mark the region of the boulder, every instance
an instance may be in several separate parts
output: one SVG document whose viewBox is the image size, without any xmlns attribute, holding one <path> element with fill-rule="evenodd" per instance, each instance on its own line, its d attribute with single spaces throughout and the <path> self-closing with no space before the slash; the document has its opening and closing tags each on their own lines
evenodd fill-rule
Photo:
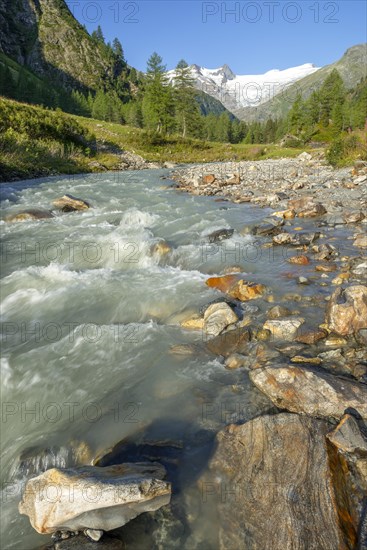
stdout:
<svg viewBox="0 0 367 550">
<path fill-rule="evenodd" d="M 349 414 L 345 414 L 342 418 L 337 427 L 330 433 L 327 436 L 330 442 L 337 448 L 344 452 L 365 454 L 367 458 L 367 439 L 361 432 L 357 420 Z M 367 484 L 367 477 L 366 482 Z"/>
<path fill-rule="evenodd" d="M 291 243 L 292 239 L 292 235 L 288 234 L 290 233 L 283 232 L 279 234 L 274 236 L 273 239 L 272 238 L 274 244 L 278 245 L 282 245 Z"/>
<path fill-rule="evenodd" d="M 225 357 L 227 357 L 235 353 L 246 353 L 248 346 L 248 344 L 251 338 L 249 330 L 245 328 L 237 328 L 233 330 L 228 330 L 215 337 L 210 339 L 207 343 L 207 347 L 210 352 Z"/>
<path fill-rule="evenodd" d="M 66 469 L 53 468 L 28 481 L 19 508 L 20 513 L 28 515 L 35 530 L 40 533 L 52 533 L 58 530 L 65 531 L 77 531 L 88 529 L 108 531 L 120 527 L 143 512 L 156 510 L 170 502 L 171 490 L 170 482 L 164 481 L 165 469 L 157 463 L 127 463 L 104 468 L 88 466 Z"/>
<path fill-rule="evenodd" d="M 354 211 L 356 212 L 348 212 L 344 214 L 343 218 L 346 223 L 358 223 L 364 220 L 365 218 L 365 216 L 363 212 L 359 211 Z"/>
<path fill-rule="evenodd" d="M 193 330 L 202 330 L 204 327 L 204 319 L 198 315 L 194 315 L 191 317 L 186 319 L 180 323 L 181 327 L 186 329 Z"/>
<path fill-rule="evenodd" d="M 288 208 L 295 211 L 299 217 L 313 217 L 321 215 L 326 213 L 326 210 L 322 204 L 314 201 L 314 198 L 311 196 L 305 196 L 298 199 L 293 199 L 288 201 Z"/>
<path fill-rule="evenodd" d="M 279 367 L 267 367 L 250 372 L 250 376 L 252 381 L 258 389 L 267 395 L 276 406 L 289 411 L 321 418 L 325 418 L 339 420 L 343 415 L 345 410 L 349 407 L 356 409 L 363 418 L 367 419 L 367 386 L 351 380 L 338 377 L 325 371 L 311 368 L 292 366 L 283 366 Z"/>
<path fill-rule="evenodd" d="M 7 216 L 4 221 L 11 222 L 20 222 L 34 220 L 41 220 L 53 218 L 53 215 L 51 211 L 39 209 L 29 209 Z"/>
<path fill-rule="evenodd" d="M 170 253 L 172 249 L 171 248 L 169 244 L 166 241 L 162 240 L 154 244 L 151 248 L 151 252 L 153 255 L 157 255 L 161 257 L 165 256 Z"/>
<path fill-rule="evenodd" d="M 216 451 L 209 464 L 209 471 L 200 482 L 204 505 L 215 506 L 219 532 L 218 549 L 289 550 L 301 549 L 326 550 L 346 548 L 343 531 L 340 527 L 338 513 L 335 503 L 332 474 L 330 470 L 325 436 L 330 428 L 328 422 L 286 413 L 261 416 L 242 425 L 229 425 L 218 434 Z"/>
<path fill-rule="evenodd" d="M 354 246 L 361 248 L 367 248 L 367 236 L 363 234 L 361 234 L 357 236 L 353 243 Z"/>
<path fill-rule="evenodd" d="M 293 318 L 275 319 L 269 319 L 264 323 L 263 328 L 269 330 L 274 340 L 293 340 L 296 336 L 300 327 L 304 322 L 304 318 L 291 317 Z"/>
<path fill-rule="evenodd" d="M 238 317 L 228 304 L 224 302 L 210 305 L 206 310 L 204 314 L 204 329 L 205 333 L 209 336 L 217 336 L 226 328 L 230 325 L 235 323 L 238 321 Z"/>
<path fill-rule="evenodd" d="M 234 229 L 222 229 L 215 231 L 208 236 L 209 243 L 213 243 L 222 241 L 228 239 L 233 235 L 234 231 Z"/>
<path fill-rule="evenodd" d="M 241 301 L 246 301 L 259 298 L 266 292 L 266 288 L 264 285 L 246 281 L 239 275 L 235 274 L 218 277 L 212 277 L 207 280 L 206 283 L 209 287 L 214 288 L 226 293 L 230 296 Z"/>
<path fill-rule="evenodd" d="M 53 205 L 64 212 L 69 212 L 85 210 L 90 208 L 90 204 L 86 201 L 82 199 L 73 196 L 69 194 L 66 194 L 61 197 L 54 200 Z"/>
<path fill-rule="evenodd" d="M 275 306 L 274 306 L 268 310 L 267 314 L 267 318 L 272 320 L 277 319 L 291 315 L 291 311 L 287 308 L 279 305 Z"/>
<path fill-rule="evenodd" d="M 337 288 L 331 296 L 328 305 L 326 315 L 326 323 L 329 330 L 343 336 L 354 333 L 364 328 L 367 328 L 367 286 L 361 285 L 353 285 L 346 288 Z"/>
<path fill-rule="evenodd" d="M 230 296 L 237 299 L 241 301 L 247 301 L 260 298 L 264 295 L 267 289 L 264 285 L 246 281 L 242 279 L 235 283 L 231 289 L 227 292 Z"/>
<path fill-rule="evenodd" d="M 311 345 L 317 343 L 318 341 L 326 338 L 328 334 L 326 330 L 319 328 L 318 329 L 312 330 L 305 330 L 301 329 L 297 334 L 295 341 L 301 343 Z"/>
</svg>

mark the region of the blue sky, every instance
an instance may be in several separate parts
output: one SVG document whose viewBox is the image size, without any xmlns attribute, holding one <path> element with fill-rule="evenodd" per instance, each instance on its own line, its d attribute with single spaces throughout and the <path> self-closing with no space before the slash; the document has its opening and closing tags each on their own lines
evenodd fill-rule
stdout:
<svg viewBox="0 0 367 550">
<path fill-rule="evenodd" d="M 367 17 L 366 12 L 366 3 L 362 0 L 324 1 L 306 0 L 299 1 L 269 0 L 242 1 L 156 0 L 66 0 L 76 17 L 91 32 L 100 24 L 107 40 L 112 40 L 116 35 L 121 41 L 129 64 L 140 70 L 145 70 L 147 59 L 153 51 L 157 51 L 171 70 L 182 57 L 188 62 L 211 68 L 227 63 L 236 74 L 251 74 L 262 73 L 273 68 L 283 69 L 305 63 L 313 63 L 319 67 L 339 59 L 348 47 L 367 41 L 366 32 Z"/>
</svg>

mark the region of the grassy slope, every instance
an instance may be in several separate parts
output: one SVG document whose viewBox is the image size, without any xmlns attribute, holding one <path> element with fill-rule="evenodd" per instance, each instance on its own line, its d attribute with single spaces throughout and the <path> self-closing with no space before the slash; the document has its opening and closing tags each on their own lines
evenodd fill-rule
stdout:
<svg viewBox="0 0 367 550">
<path fill-rule="evenodd" d="M 123 150 L 133 152 L 152 162 L 166 162 L 189 163 L 234 160 L 258 160 L 267 158 L 294 157 L 300 153 L 301 149 L 286 149 L 273 145 L 255 145 L 210 143 L 192 139 L 183 139 L 178 136 L 172 136 L 164 140 L 150 140 L 145 131 L 135 128 L 66 114 L 59 111 L 53 111 L 6 99 L 0 97 L 0 181 L 55 174 L 79 173 L 97 171 L 106 168 L 110 170 L 118 169 L 120 161 L 120 154 Z"/>
</svg>

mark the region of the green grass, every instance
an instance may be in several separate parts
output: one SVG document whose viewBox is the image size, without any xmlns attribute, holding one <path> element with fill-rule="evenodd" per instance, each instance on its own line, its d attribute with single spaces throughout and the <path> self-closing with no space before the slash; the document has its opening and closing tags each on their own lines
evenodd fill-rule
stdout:
<svg viewBox="0 0 367 550">
<path fill-rule="evenodd" d="M 305 149 L 284 148 L 274 145 L 227 144 L 201 141 L 196 139 L 184 139 L 178 136 L 165 137 L 149 135 L 146 131 L 132 127 L 80 117 L 6 99 L 0 97 L 0 181 L 59 174 L 71 174 L 104 170 L 115 170 L 119 168 L 121 151 L 127 151 L 137 153 L 150 162 L 196 163 L 221 161 L 258 160 L 269 158 L 294 157 Z"/>
</svg>

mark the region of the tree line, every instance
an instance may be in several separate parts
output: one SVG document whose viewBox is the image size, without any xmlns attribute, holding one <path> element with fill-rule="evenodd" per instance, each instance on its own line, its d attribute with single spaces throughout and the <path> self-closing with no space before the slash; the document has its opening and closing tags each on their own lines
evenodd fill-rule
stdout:
<svg viewBox="0 0 367 550">
<path fill-rule="evenodd" d="M 288 145 L 305 144 L 313 140 L 330 141 L 343 132 L 363 127 L 366 122 L 367 102 L 367 78 L 362 79 L 354 90 L 347 90 L 339 73 L 334 69 L 328 76 L 319 90 L 315 91 L 306 99 L 298 95 L 287 116 L 281 119 L 269 119 L 265 122 L 246 123 L 237 119 L 227 111 L 217 114 L 211 113 L 204 115 L 200 107 L 200 95 L 195 86 L 190 67 L 185 60 L 179 60 L 175 70 L 175 76 L 169 80 L 166 67 L 160 55 L 155 52 L 148 58 L 146 73 L 141 73 L 128 66 L 121 43 L 116 37 L 111 44 L 105 42 L 101 26 L 90 35 L 93 40 L 105 49 L 105 54 L 110 57 L 116 76 L 113 86 L 102 82 L 99 90 L 95 91 L 79 89 L 69 90 L 54 87 L 52 83 L 39 79 L 23 66 L 17 71 L 0 60 L 0 94 L 17 100 L 41 105 L 54 109 L 58 108 L 77 115 L 143 128 L 154 134 L 162 136 L 173 134 L 210 141 L 252 144 L 276 143 L 286 136 Z"/>
</svg>

